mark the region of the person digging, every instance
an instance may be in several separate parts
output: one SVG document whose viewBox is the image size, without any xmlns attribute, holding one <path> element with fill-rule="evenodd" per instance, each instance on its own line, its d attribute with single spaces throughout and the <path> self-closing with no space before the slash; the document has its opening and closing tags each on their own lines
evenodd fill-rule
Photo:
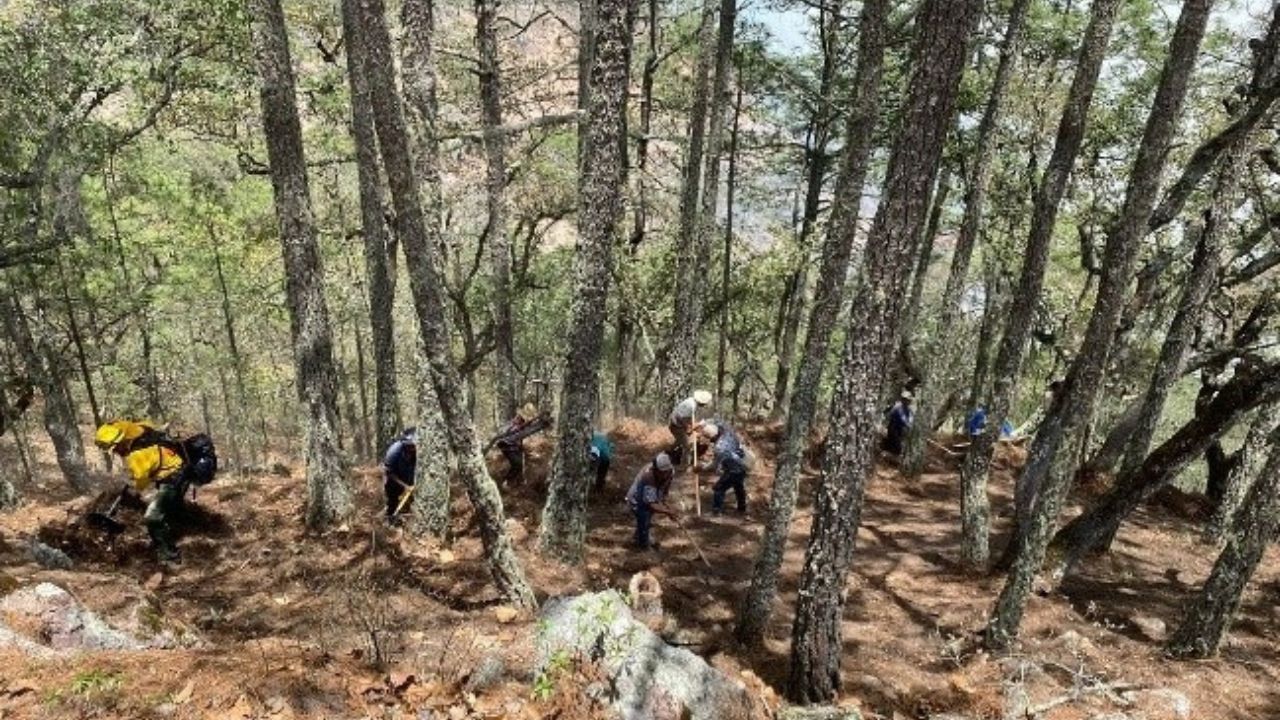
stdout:
<svg viewBox="0 0 1280 720">
<path fill-rule="evenodd" d="M 547 415 L 540 416 L 534 405 L 527 402 L 490 442 L 489 446 L 496 445 L 508 462 L 509 468 L 504 480 L 507 485 L 520 483 L 523 479 L 524 463 L 523 439 L 549 426 L 550 420 Z"/>
<path fill-rule="evenodd" d="M 417 456 L 418 430 L 414 427 L 406 429 L 389 447 L 384 456 L 383 464 L 384 482 L 384 490 L 386 497 L 386 523 L 393 525 L 397 523 L 399 514 L 412 495 L 415 479 Z"/>
<path fill-rule="evenodd" d="M 670 415 L 668 428 L 673 438 L 673 444 L 668 453 L 674 465 L 682 465 L 683 454 L 689 443 L 689 438 L 694 426 L 695 416 L 699 408 L 709 405 L 713 399 L 711 393 L 705 390 L 697 390 L 689 397 L 676 403 Z"/>
<path fill-rule="evenodd" d="M 719 470 L 720 476 L 713 488 L 713 515 L 723 515 L 725 496 L 730 488 L 734 491 L 738 514 L 746 514 L 746 500 L 745 481 L 748 474 L 746 459 L 746 452 L 737 434 L 729 424 L 721 421 L 709 420 L 698 423 L 698 432 L 713 445 L 713 457 L 699 467 L 703 471 Z"/>
<path fill-rule="evenodd" d="M 677 514 L 665 503 L 674 475 L 674 466 L 669 455 L 665 453 L 660 453 L 636 475 L 624 499 L 636 519 L 634 539 L 634 548 L 638 550 L 659 550 L 659 544 L 650 540 L 653 514 L 665 515 L 677 521 Z"/>
<path fill-rule="evenodd" d="M 180 454 L 166 444 L 158 442 L 143 445 L 143 440 L 157 430 L 149 424 L 125 420 L 119 420 L 99 426 L 95 434 L 95 444 L 101 449 L 113 452 L 122 458 L 135 490 L 141 494 L 154 485 L 155 491 L 147 505 L 144 517 L 152 548 L 159 561 L 167 563 L 180 563 L 180 555 L 172 537 L 171 521 L 181 512 L 188 483 L 185 463 Z"/>
</svg>

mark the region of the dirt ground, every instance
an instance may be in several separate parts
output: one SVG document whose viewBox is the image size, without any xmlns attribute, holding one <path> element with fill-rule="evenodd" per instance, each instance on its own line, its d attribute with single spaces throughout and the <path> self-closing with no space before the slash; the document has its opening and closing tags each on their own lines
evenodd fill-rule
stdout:
<svg viewBox="0 0 1280 720">
<path fill-rule="evenodd" d="M 128 530 L 112 543 L 74 523 L 87 503 L 70 501 L 50 457 L 43 457 L 36 486 L 22 488 L 27 501 L 18 511 L 0 516 L 0 593 L 41 580 L 59 584 L 107 619 L 145 615 L 188 647 L 87 653 L 44 660 L 0 648 L 0 718 L 105 717 L 249 718 L 410 717 L 428 709 L 449 717 L 569 718 L 598 716 L 600 711 L 562 700 L 533 698 L 532 618 L 507 619 L 485 569 L 465 498 L 455 497 L 454 543 L 446 550 L 387 528 L 380 522 L 381 486 L 376 467 L 355 470 L 360 515 L 347 526 L 318 536 L 303 532 L 301 470 L 241 478 L 228 473 L 199 492 L 178 570 L 164 571 L 150 559 L 137 507 L 121 508 Z M 1238 720 L 1280 717 L 1280 609 L 1280 560 L 1271 552 L 1255 578 L 1221 659 L 1195 663 L 1165 661 L 1161 654 L 1159 623 L 1171 628 L 1213 564 L 1214 550 L 1198 543 L 1196 523 L 1165 506 L 1145 508 L 1122 529 L 1111 555 L 1089 559 L 1058 591 L 1031 599 L 1018 649 L 997 659 L 969 650 L 1000 587 L 1000 576 L 975 578 L 958 566 L 959 496 L 952 458 L 939 450 L 919 482 L 907 482 L 885 464 L 870 483 L 845 611 L 844 700 L 858 704 L 867 717 L 915 718 L 950 712 L 973 718 L 1001 718 L 1015 693 L 1044 720 L 1084 720 L 1121 712 L 1149 718 L 1180 717 L 1179 697 L 1189 703 L 1190 717 Z M 748 583 L 769 492 L 780 427 L 755 423 L 741 428 L 761 460 L 748 483 L 749 514 L 709 517 L 711 477 L 700 479 L 702 515 L 696 515 L 693 478 L 679 477 L 672 493 L 684 507 L 685 531 L 658 517 L 654 531 L 662 552 L 637 552 L 629 547 L 633 525 L 620 500 L 634 472 L 670 441 L 666 429 L 629 420 L 610 430 L 618 451 L 606 491 L 592 497 L 587 556 L 581 567 L 567 567 L 539 559 L 534 548 L 550 447 L 545 437 L 532 440 L 525 483 L 504 491 L 511 530 L 539 598 L 626 585 L 634 573 L 647 569 L 660 580 L 676 638 L 769 698 L 785 684 L 790 620 L 811 514 L 809 472 L 787 555 L 780 598 L 763 650 L 747 652 L 730 638 L 735 608 Z M 1023 459 L 1019 448 L 1003 449 L 991 485 L 997 522 L 993 548 L 1002 547 L 1013 472 Z M 31 562 L 24 543 L 35 536 L 69 553 L 73 570 L 45 570 Z M 2 443 L 0 464 L 13 468 L 12 445 Z"/>
</svg>

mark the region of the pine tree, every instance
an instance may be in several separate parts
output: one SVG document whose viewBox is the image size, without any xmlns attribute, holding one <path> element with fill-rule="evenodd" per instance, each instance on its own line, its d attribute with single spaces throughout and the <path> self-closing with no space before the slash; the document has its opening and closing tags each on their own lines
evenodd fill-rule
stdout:
<svg viewBox="0 0 1280 720">
<path fill-rule="evenodd" d="M 306 443 L 307 483 L 306 519 L 308 527 L 319 529 L 344 520 L 353 513 L 353 496 L 340 456 L 337 425 L 337 392 L 330 321 L 322 285 L 323 275 L 310 196 L 285 20 L 279 0 L 253 0 L 250 4 L 255 55 L 261 82 L 261 102 L 270 172 L 284 258 L 287 302 L 290 311 L 298 392 L 307 417 Z"/>
<path fill-rule="evenodd" d="M 487 561 L 499 591 L 516 607 L 536 607 L 536 600 L 521 567 L 506 529 L 501 496 L 485 465 L 464 397 L 462 379 L 451 356 L 449 322 L 444 300 L 440 248 L 428 242 L 426 231 L 427 223 L 420 202 L 405 118 L 394 80 L 391 43 L 382 0 L 346 0 L 359 3 L 361 45 L 367 54 L 363 66 L 367 73 L 380 149 L 396 213 L 395 228 L 404 250 L 411 291 L 434 388 L 444 419 L 450 448 L 458 464 L 458 474 L 476 514 Z"/>
<path fill-rule="evenodd" d="M 896 348 L 913 262 L 927 217 L 929 189 L 938 169 L 945 137 L 949 128 L 968 43 L 978 21 L 982 5 L 981 0 L 926 0 L 916 19 L 917 30 L 912 50 L 912 69 L 899 133 L 892 147 L 883 195 L 867 239 L 861 277 L 866 292 L 858 292 L 850 313 L 849 328 L 832 405 L 831 428 L 802 577 L 792 638 L 791 663 L 787 694 L 794 702 L 829 702 L 840 688 L 842 598 L 858 527 L 865 484 L 874 462 L 874 442 L 889 359 Z"/>
<path fill-rule="evenodd" d="M 746 600 L 740 612 L 735 633 L 741 642 L 753 644 L 761 642 L 771 611 L 795 505 L 799 479 L 832 334 L 842 303 L 843 291 L 858 226 L 860 202 L 879 113 L 889 0 L 870 0 L 863 5 L 858 31 L 859 42 L 857 66 L 852 90 L 846 104 L 850 108 L 845 134 L 846 142 L 835 194 L 833 214 L 822 249 L 822 258 L 797 378 L 786 415 L 786 433 L 774 480 L 767 523 Z"/>
<path fill-rule="evenodd" d="M 1159 180 L 1180 115 L 1212 0 L 1185 0 L 1131 173 L 1120 215 L 1107 236 L 1098 291 L 1083 342 L 1064 383 L 1062 401 L 1035 437 L 1030 458 L 1018 479 L 1025 496 L 1034 497 L 1031 514 L 1021 528 L 1022 535 L 1009 574 L 987 629 L 986 640 L 993 648 L 1006 648 L 1017 632 L 1031 585 L 1043 562 L 1050 537 L 1075 472 L 1078 456 L 1075 450 L 1092 415 L 1139 248 L 1157 199 Z"/>
<path fill-rule="evenodd" d="M 633 0 L 595 0 L 598 13 L 594 36 L 594 57 L 591 69 L 588 115 L 579 211 L 581 229 L 574 262 L 575 287 L 571 324 L 565 343 L 566 352 L 558 423 L 558 435 L 540 537 L 542 551 L 572 563 L 580 561 L 586 534 L 586 505 L 590 477 L 587 454 L 599 398 L 599 374 L 613 254 L 623 210 L 623 189 L 626 185 L 626 115 L 634 5 Z"/>
</svg>

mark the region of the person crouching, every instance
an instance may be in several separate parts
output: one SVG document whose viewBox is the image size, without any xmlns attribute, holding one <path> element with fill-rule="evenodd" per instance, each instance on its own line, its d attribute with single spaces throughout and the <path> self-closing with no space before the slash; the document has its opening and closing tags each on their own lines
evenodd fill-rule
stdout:
<svg viewBox="0 0 1280 720">
<path fill-rule="evenodd" d="M 648 549 L 659 550 L 658 544 L 651 541 L 650 534 L 653 514 L 662 514 L 674 519 L 676 515 L 665 502 L 674 476 L 674 466 L 668 454 L 664 452 L 659 454 L 637 474 L 626 495 L 626 502 L 634 515 L 636 522 L 634 540 L 635 549 L 643 550 Z"/>
</svg>

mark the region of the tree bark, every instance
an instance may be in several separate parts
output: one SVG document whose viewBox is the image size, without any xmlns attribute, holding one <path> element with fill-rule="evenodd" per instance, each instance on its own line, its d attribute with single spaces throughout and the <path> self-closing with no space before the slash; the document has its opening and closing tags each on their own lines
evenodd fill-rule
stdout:
<svg viewBox="0 0 1280 720">
<path fill-rule="evenodd" d="M 1280 403 L 1260 407 L 1241 447 L 1233 458 L 1224 485 L 1224 491 L 1204 531 L 1206 542 L 1217 544 L 1225 541 L 1240 512 L 1252 486 L 1257 480 L 1268 449 L 1268 438 L 1280 424 Z"/>
<path fill-rule="evenodd" d="M 1098 294 L 1081 347 L 1088 350 L 1077 355 L 1064 383 L 1064 400 L 1059 406 L 1058 417 L 1050 432 L 1038 432 L 1034 443 L 1046 462 L 1027 465 L 1018 480 L 1035 500 L 1029 520 L 1023 527 L 1023 538 L 986 631 L 987 643 L 994 648 L 1006 648 L 1016 635 L 1034 577 L 1041 569 L 1048 543 L 1078 464 L 1073 443 L 1091 420 L 1101 382 L 1140 245 L 1157 198 L 1160 176 L 1180 117 L 1188 85 L 1213 0 L 1185 0 L 1131 173 L 1119 219 L 1107 235 Z"/>
<path fill-rule="evenodd" d="M 821 5 L 818 10 L 819 36 L 822 54 L 817 100 L 809 124 L 809 140 L 805 147 L 805 192 L 799 233 L 797 239 L 797 265 L 789 280 L 790 291 L 783 320 L 783 330 L 778 347 L 778 363 L 773 392 L 775 413 L 780 414 L 787 405 L 791 388 L 790 381 L 795 347 L 804 313 L 809 281 L 810 241 L 818 220 L 823 187 L 829 163 L 829 148 L 832 137 L 831 129 L 834 118 L 831 107 L 835 85 L 842 2 L 837 0 L 829 6 Z"/>
<path fill-rule="evenodd" d="M 921 359 L 921 376 L 915 391 L 915 417 L 904 446 L 901 467 L 904 476 L 915 478 L 923 471 L 926 445 L 933 426 L 940 398 L 934 396 L 943 387 L 937 376 L 942 367 L 956 356 L 956 344 L 959 334 L 951 331 L 959 310 L 960 299 L 967 279 L 970 262 L 982 228 L 984 208 L 995 153 L 999 122 L 1012 75 L 1021 53 L 1022 37 L 1031 0 L 1014 0 L 1009 13 L 1006 32 L 1000 47 L 998 65 L 984 111 L 977 130 L 976 153 L 966 185 L 964 212 L 947 279 L 939 306 L 938 328 Z M 962 559 L 971 566 L 982 566 L 986 564 L 985 543 L 971 540 L 982 531 L 965 522 L 967 542 L 962 542 Z"/>
<path fill-rule="evenodd" d="M 1280 378 L 1276 378 L 1277 366 L 1242 370 L 1168 440 L 1151 453 L 1137 469 L 1119 476 L 1109 490 L 1094 505 L 1070 522 L 1055 535 L 1049 548 L 1046 572 L 1055 579 L 1062 579 L 1087 552 L 1101 547 L 1101 543 L 1113 535 L 1125 518 L 1140 504 L 1173 479 L 1184 468 L 1203 453 L 1208 446 L 1231 428 L 1245 413 L 1280 396 Z"/>
<path fill-rule="evenodd" d="M 951 191 L 952 168 L 950 162 L 944 161 L 930 201 L 931 209 L 912 277 L 910 300 L 904 313 L 903 332 L 904 347 L 909 354 L 909 342 L 917 327 L 917 322 L 925 284 L 931 264 L 945 206 Z"/>
<path fill-rule="evenodd" d="M 363 65 L 369 85 L 379 145 L 395 211 L 395 230 L 404 250 L 411 291 L 432 379 L 446 427 L 449 446 L 458 464 L 458 474 L 476 514 L 487 561 L 500 593 L 516 607 L 536 607 L 536 600 L 522 570 L 506 529 L 502 502 L 496 485 L 488 474 L 467 405 L 462 379 L 451 357 L 449 321 L 445 303 L 439 247 L 428 242 L 427 224 L 420 201 L 403 111 L 395 87 L 390 36 L 385 22 L 383 0 L 344 0 L 359 3 L 359 34 L 366 57 Z"/>
<path fill-rule="evenodd" d="M 856 70 L 847 104 L 849 110 L 845 132 L 845 146 L 835 190 L 833 208 L 821 254 L 822 258 L 794 389 L 787 408 L 785 440 L 775 474 L 768 518 L 746 598 L 734 633 L 741 642 L 756 646 L 762 641 L 770 616 L 797 496 L 799 475 L 803 464 L 831 338 L 840 310 L 858 224 L 860 203 L 879 112 L 890 0 L 869 0 L 863 4 L 858 33 L 859 43 Z"/>
<path fill-rule="evenodd" d="M 483 240 L 489 252 L 493 287 L 492 311 L 494 320 L 494 337 L 496 345 L 497 407 L 502 418 L 512 418 L 518 404 L 511 297 L 511 246 L 507 228 L 507 186 L 506 137 L 502 131 L 501 80 L 496 28 L 498 0 L 475 0 L 476 28 L 476 43 L 479 59 L 478 75 L 481 100 L 481 121 L 486 164 L 487 217 Z"/>
<path fill-rule="evenodd" d="M 425 242 L 443 256 L 440 211 L 443 205 L 439 154 L 437 89 L 438 85 L 434 46 L 435 40 L 435 0 L 404 0 L 401 17 L 404 34 L 402 49 L 402 71 L 405 95 L 412 124 L 416 128 L 415 159 L 422 200 L 428 209 L 422 219 Z M 419 390 L 417 420 L 419 431 L 419 457 L 428 461 L 417 464 L 415 500 L 413 504 L 416 531 L 450 541 L 450 482 L 456 463 L 448 442 L 448 431 L 439 397 L 428 373 L 423 373 L 416 383 Z M 425 355 L 419 350 L 419 368 L 429 367 Z"/>
<path fill-rule="evenodd" d="M 710 235 L 701 231 L 700 205 L 704 144 L 706 137 L 712 69 L 715 63 L 716 0 L 703 0 L 698 36 L 699 49 L 693 80 L 692 103 L 689 115 L 688 142 L 682 176 L 676 244 L 674 310 L 670 344 L 665 356 L 664 395 L 669 398 L 687 397 L 692 391 L 697 371 L 698 350 L 703 312 L 703 298 L 698 281 L 706 275 L 710 260 Z"/>
<path fill-rule="evenodd" d="M 647 18 L 646 22 L 647 50 L 640 81 L 639 122 L 636 145 L 635 201 L 632 208 L 633 224 L 625 249 L 624 263 L 630 263 L 646 236 L 648 228 L 649 178 L 649 151 L 652 128 L 654 83 L 660 60 L 658 54 L 659 0 L 647 0 Z M 630 293 L 620 292 L 618 300 L 617 358 L 615 368 L 614 389 L 615 415 L 630 414 L 633 388 L 629 380 L 633 374 L 632 353 L 635 345 L 636 325 L 633 315 Z M 627 277 L 626 272 L 619 272 L 621 277 Z"/>
<path fill-rule="evenodd" d="M 729 163 L 726 194 L 726 216 L 723 237 L 721 285 L 721 303 L 719 323 L 719 343 L 717 359 L 716 386 L 716 397 L 723 397 L 729 350 L 728 339 L 730 321 L 731 271 L 734 230 L 734 210 L 736 199 L 738 160 L 739 135 L 743 95 L 743 87 L 740 77 L 736 87 L 733 117 L 730 136 Z"/>
<path fill-rule="evenodd" d="M 354 510 L 352 490 L 347 479 L 338 444 L 336 379 L 330 320 L 323 290 L 323 272 L 312 211 L 285 19 L 279 0 L 250 0 L 250 10 L 254 50 L 261 82 L 260 96 L 273 192 L 281 239 L 299 397 L 307 416 L 305 457 L 307 466 L 306 525 L 319 530 L 347 519 Z"/>
<path fill-rule="evenodd" d="M 1017 288 L 1012 298 L 993 372 L 994 382 L 988 407 L 988 422 L 985 432 L 972 440 L 961 469 L 962 493 L 969 497 L 976 522 L 989 513 L 986 487 L 992 458 L 1001 427 L 1009 417 L 1025 350 L 1042 290 L 1056 218 L 1072 168 L 1081 146 L 1094 91 L 1106 53 L 1119 0 L 1097 0 L 1090 6 L 1090 18 L 1077 59 L 1076 69 L 1062 113 L 1052 154 L 1036 192 L 1029 234 Z M 972 523 L 965 535 L 970 549 L 965 553 L 975 559 L 988 553 L 980 546 L 988 543 L 990 528 Z"/>
<path fill-rule="evenodd" d="M 1205 212 L 1190 269 L 1184 279 L 1178 307 L 1168 329 L 1145 395 L 1141 412 L 1120 464 L 1121 475 L 1131 474 L 1141 465 L 1148 451 L 1168 395 L 1177 379 L 1183 374 L 1187 354 L 1218 276 L 1224 242 L 1225 228 L 1236 205 L 1236 191 L 1245 154 L 1245 138 L 1241 137 L 1240 142 L 1227 150 L 1227 156 L 1220 171 L 1210 206 Z"/>
<path fill-rule="evenodd" d="M 594 41 L 595 57 L 591 68 L 588 117 L 579 213 L 581 230 L 575 258 L 575 292 L 564 367 L 556 446 L 540 538 L 542 552 L 569 562 L 580 563 L 587 529 L 586 504 L 591 479 L 587 451 L 591 440 L 599 393 L 599 373 L 613 252 L 623 211 L 623 190 L 626 186 L 626 116 L 634 0 L 595 0 L 599 14 Z"/>
<path fill-rule="evenodd" d="M 369 289 L 367 310 L 372 333 L 375 382 L 375 447 L 381 449 L 398 435 L 402 423 L 399 411 L 393 324 L 394 292 L 388 261 L 390 245 L 385 218 L 376 133 L 365 74 L 359 64 L 363 56 L 361 48 L 353 47 L 360 42 L 359 33 L 349 33 L 344 37 L 347 45 L 346 58 L 351 100 L 351 131 L 355 149 L 366 283 Z M 354 27 L 357 21 L 353 3 L 343 3 L 344 25 Z"/>
<path fill-rule="evenodd" d="M 1244 589 L 1253 575 L 1267 548 L 1275 539 L 1280 528 L 1280 430 L 1273 430 L 1268 443 L 1271 448 L 1269 458 L 1231 531 L 1226 544 L 1203 588 L 1188 610 L 1182 623 L 1170 638 L 1167 649 L 1170 655 L 1180 658 L 1205 658 L 1216 654 L 1240 604 Z"/>
<path fill-rule="evenodd" d="M 898 336 L 914 257 L 927 219 L 929 190 L 938 169 L 942 148 L 949 128 L 969 40 L 981 13 L 981 0 L 926 0 L 917 16 L 910 77 L 901 126 L 890 155 L 883 196 L 866 243 L 861 277 L 867 292 L 857 294 L 852 308 L 841 368 L 832 403 L 832 422 L 800 588 L 792 639 L 788 697 L 797 703 L 830 702 L 840 688 L 841 630 L 846 573 L 851 563 L 867 475 L 873 468 L 875 430 L 880 421 L 881 393 Z"/>
</svg>

